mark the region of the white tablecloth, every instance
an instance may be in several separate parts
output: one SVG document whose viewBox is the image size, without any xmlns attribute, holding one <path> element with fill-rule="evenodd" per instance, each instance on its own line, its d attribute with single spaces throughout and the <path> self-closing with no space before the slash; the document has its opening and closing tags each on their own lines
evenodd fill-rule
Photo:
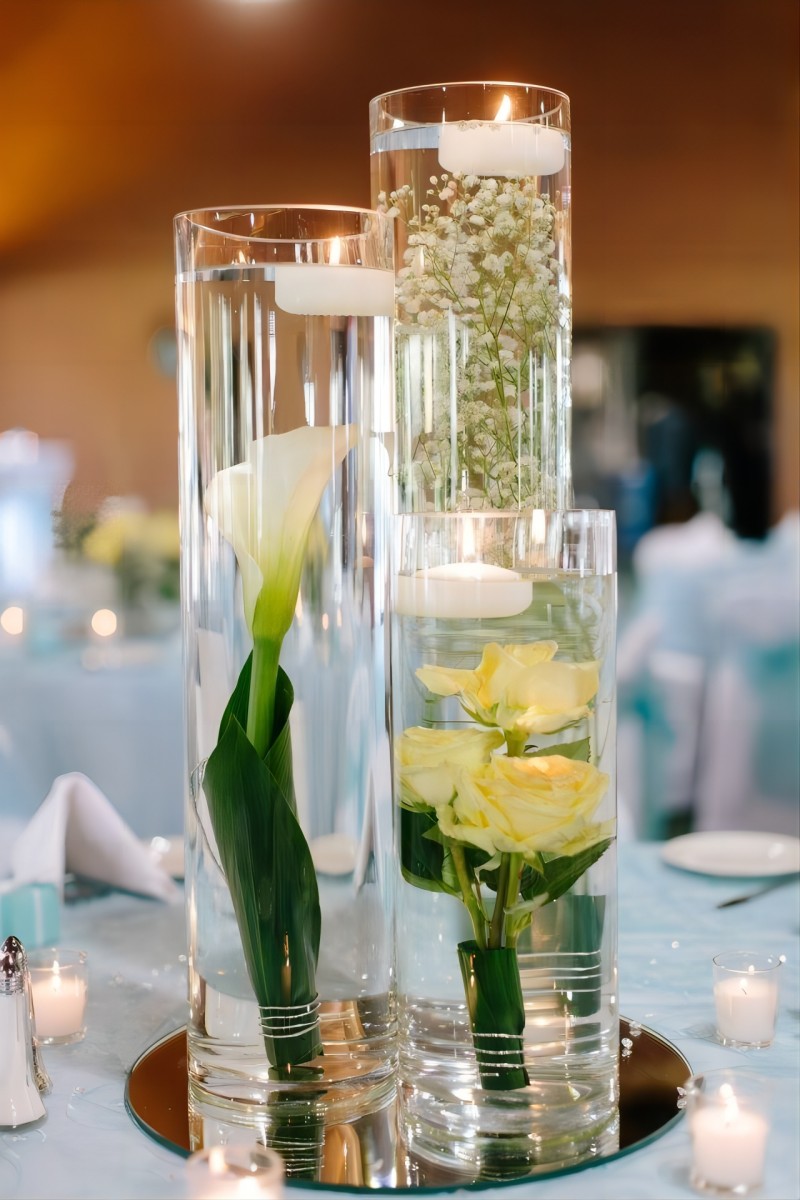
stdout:
<svg viewBox="0 0 800 1200">
<path fill-rule="evenodd" d="M 800 1042 L 798 1038 L 800 935 L 800 897 L 797 881 L 745 905 L 718 911 L 716 902 L 749 889 L 746 881 L 694 876 L 662 864 L 658 844 L 629 844 L 620 850 L 620 1012 L 661 1034 L 678 1048 L 697 1072 L 725 1066 L 757 1070 L 769 1078 L 774 1090 L 765 1184 L 758 1200 L 791 1200 L 800 1194 L 800 1164 L 797 1134 L 800 1112 Z M 185 1021 L 184 924 L 182 910 L 118 894 L 69 906 L 64 914 L 62 944 L 88 949 L 91 972 L 87 1038 L 79 1045 L 45 1048 L 45 1062 L 55 1086 L 46 1100 L 48 1117 L 41 1127 L 0 1132 L 0 1195 L 11 1200 L 109 1200 L 170 1200 L 185 1196 L 185 1160 L 147 1137 L 134 1124 L 124 1108 L 125 1073 L 143 1050 Z M 564 1176 L 479 1192 L 513 1200 L 571 1200 L 583 1196 L 601 1200 L 686 1200 L 694 1195 L 688 1184 L 690 1149 L 686 1121 L 680 1121 L 659 1138 L 618 1159 Z M 770 1048 L 749 1052 L 722 1047 L 713 1037 L 711 957 L 722 950 L 748 946 L 786 955 L 776 1041 Z M 308 1200 L 326 1194 L 324 1189 L 291 1185 L 287 1195 Z"/>
</svg>

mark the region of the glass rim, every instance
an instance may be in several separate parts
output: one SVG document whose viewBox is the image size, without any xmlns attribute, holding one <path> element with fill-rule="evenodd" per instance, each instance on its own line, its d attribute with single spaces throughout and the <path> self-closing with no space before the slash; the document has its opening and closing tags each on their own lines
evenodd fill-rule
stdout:
<svg viewBox="0 0 800 1200">
<path fill-rule="evenodd" d="M 369 103 L 370 114 L 374 117 L 384 107 L 383 102 L 417 93 L 422 94 L 450 90 L 454 92 L 471 88 L 507 88 L 525 92 L 544 92 L 560 103 L 555 103 L 544 112 L 540 112 L 524 120 L 511 122 L 515 124 L 523 124 L 532 121 L 538 122 L 558 111 L 564 102 L 570 108 L 571 102 L 569 95 L 559 89 L 543 84 L 527 83 L 504 80 L 463 80 L 461 81 L 424 84 L 403 87 L 380 93 L 372 98 Z M 404 122 L 411 127 L 434 127 L 450 123 L 459 124 L 459 119 L 430 121 L 413 119 Z"/>
<path fill-rule="evenodd" d="M 57 961 L 60 967 L 68 967 L 82 965 L 88 961 L 88 952 L 80 949 L 72 949 L 49 946 L 35 948 L 26 952 L 29 969 L 34 970 L 51 970 Z"/>
<path fill-rule="evenodd" d="M 283 1157 L 274 1149 L 257 1143 L 251 1144 L 214 1144 L 192 1152 L 186 1159 L 188 1170 L 201 1169 L 213 1158 L 219 1157 L 221 1151 L 226 1166 L 237 1166 L 245 1171 L 243 1177 L 251 1176 L 255 1178 L 269 1172 L 270 1176 L 269 1182 L 278 1182 L 278 1178 L 282 1179 L 285 1173 L 285 1163 Z M 248 1158 L 252 1160 L 259 1160 L 259 1169 L 250 1172 L 241 1164 Z"/>
<path fill-rule="evenodd" d="M 687 1099 L 703 1098 L 713 1101 L 722 1085 L 729 1083 L 735 1086 L 735 1094 L 737 1102 L 743 1102 L 747 1097 L 757 1093 L 762 1096 L 772 1090 L 774 1081 L 757 1066 L 727 1066 L 695 1071 L 686 1078 L 682 1086 Z"/>
<path fill-rule="evenodd" d="M 720 953 L 713 957 L 712 962 L 715 968 L 720 971 L 724 971 L 737 975 L 751 975 L 766 974 L 781 966 L 783 961 L 780 957 L 763 951 L 734 950 Z M 746 966 L 733 965 L 734 959 L 747 964 Z"/>
<path fill-rule="evenodd" d="M 396 96 L 406 95 L 411 93 L 452 89 L 453 90 L 469 87 L 508 87 L 529 91 L 533 90 L 545 92 L 569 102 L 570 98 L 568 94 L 549 85 L 506 80 L 496 80 L 464 80 L 414 85 L 390 90 L 378 94 L 371 99 L 370 104 L 374 104 L 381 100 Z"/>
<path fill-rule="evenodd" d="M 569 521 L 600 523 L 607 523 L 616 518 L 617 510 L 612 508 L 588 508 L 576 507 L 563 509 L 536 507 L 524 508 L 479 508 L 462 510 L 397 512 L 392 515 L 396 518 L 410 517 L 454 521 L 465 519 L 474 520 L 478 519 L 493 520 L 504 518 L 527 519 L 535 515 L 543 514 L 547 523 Z"/>
<path fill-rule="evenodd" d="M 257 242 L 268 244 L 284 244 L 300 241 L 305 243 L 326 242 L 337 236 L 345 239 L 365 236 L 365 230 L 342 234 L 311 237 L 290 236 L 280 237 L 266 237 L 258 233 L 244 234 L 223 229 L 200 218 L 213 214 L 232 216 L 240 216 L 250 213 L 298 213 L 307 212 L 317 214 L 324 213 L 357 216 L 381 220 L 385 217 L 379 210 L 368 207 L 324 204 L 274 202 L 270 203 L 219 205 L 209 205 L 183 210 L 174 215 L 173 226 L 187 224 L 214 234 L 219 234 L 232 241 Z"/>
</svg>

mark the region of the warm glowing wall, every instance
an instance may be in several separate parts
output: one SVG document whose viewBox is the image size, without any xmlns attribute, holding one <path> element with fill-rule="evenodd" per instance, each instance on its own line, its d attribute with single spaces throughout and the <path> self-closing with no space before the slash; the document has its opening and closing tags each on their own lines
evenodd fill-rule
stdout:
<svg viewBox="0 0 800 1200">
<path fill-rule="evenodd" d="M 172 0 L 161 6 L 126 0 L 100 5 L 88 0 L 39 0 L 14 12 L 0 65 L 0 162 L 0 429 L 16 424 L 73 441 L 77 457 L 76 490 L 90 502 L 108 493 L 141 492 L 154 503 L 174 503 L 177 489 L 177 409 L 174 382 L 157 372 L 147 352 L 152 333 L 173 320 L 171 216 L 178 210 L 207 204 L 281 201 L 368 204 L 368 100 L 380 90 L 447 79 L 520 78 L 562 88 L 572 96 L 574 132 L 574 272 L 576 324 L 741 323 L 771 326 L 778 333 L 774 503 L 776 514 L 800 502 L 798 476 L 800 349 L 798 342 L 798 7 L 795 0 L 653 0 L 564 0 L 539 21 L 539 6 L 518 0 L 494 7 L 483 3 L 406 0 L 377 18 L 378 7 L 361 0 L 287 0 L 261 5 L 224 0 Z"/>
</svg>

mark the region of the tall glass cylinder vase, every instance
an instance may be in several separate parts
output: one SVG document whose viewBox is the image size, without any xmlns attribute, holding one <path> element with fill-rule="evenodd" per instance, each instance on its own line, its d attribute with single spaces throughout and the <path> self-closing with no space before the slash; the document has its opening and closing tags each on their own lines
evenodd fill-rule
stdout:
<svg viewBox="0 0 800 1200">
<path fill-rule="evenodd" d="M 578 1162 L 614 1149 L 618 1136 L 616 964 L 614 640 L 616 612 L 613 515 L 573 511 L 570 454 L 570 116 L 567 96 L 532 84 L 458 83 L 414 88 L 379 96 L 371 104 L 372 201 L 390 216 L 395 231 L 397 447 L 393 584 L 392 667 L 401 1115 L 405 1140 L 418 1155 L 493 1179 Z"/>
<path fill-rule="evenodd" d="M 458 83 L 405 89 L 376 97 L 370 105 L 372 201 L 395 217 L 397 273 L 397 369 L 400 506 L 406 511 L 533 507 L 560 511 L 571 505 L 569 364 L 571 344 L 570 254 L 570 101 L 562 93 L 533 85 L 501 83 Z"/>
<path fill-rule="evenodd" d="M 387 614 L 386 596 L 393 283 L 391 239 L 382 215 L 358 210 L 275 206 L 190 212 L 176 217 L 183 604 L 189 786 L 186 815 L 189 955 L 189 1100 L 196 1146 L 202 1139 L 203 1119 L 260 1128 L 262 1139 L 283 1153 L 288 1173 L 313 1177 L 327 1124 L 363 1114 L 392 1097 L 394 1071 L 390 763 L 386 708 Z"/>
</svg>

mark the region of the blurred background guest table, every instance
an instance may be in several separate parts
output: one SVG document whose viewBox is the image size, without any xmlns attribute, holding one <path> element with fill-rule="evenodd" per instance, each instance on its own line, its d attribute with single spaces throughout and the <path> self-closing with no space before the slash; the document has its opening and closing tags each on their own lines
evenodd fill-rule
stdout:
<svg viewBox="0 0 800 1200">
<path fill-rule="evenodd" d="M 695 1073 L 725 1067 L 766 1077 L 772 1090 L 765 1180 L 759 1200 L 787 1200 L 800 1192 L 800 1166 L 798 1142 L 800 1056 L 799 1021 L 800 902 L 797 877 L 745 878 L 682 870 L 664 862 L 661 844 L 627 843 L 620 852 L 620 1011 L 625 1017 L 662 1036 L 681 1053 Z M 0 1131 L 0 1193 L 9 1200 L 91 1200 L 95 1197 L 164 1200 L 186 1196 L 185 1157 L 145 1135 L 125 1109 L 126 1075 L 138 1057 L 162 1037 L 179 1029 L 186 1020 L 186 975 L 183 908 L 113 892 L 66 905 L 62 920 L 62 945 L 88 950 L 89 996 L 86 1039 L 73 1045 L 44 1047 L 43 1054 L 54 1088 L 45 1098 L 47 1116 L 40 1124 Z M 689 1186 L 690 1144 L 686 1120 L 679 1119 L 653 1140 L 616 1159 L 573 1173 L 481 1190 L 481 1194 L 533 1200 L 572 1200 L 583 1195 L 603 1200 L 685 1200 L 695 1194 Z M 733 1049 L 715 1040 L 712 956 L 738 947 L 784 956 L 776 1037 L 773 1045 L 761 1050 Z M 782 885 L 746 903 L 719 909 L 720 902 L 755 890 L 769 880 Z M 291 1183 L 286 1194 L 303 1199 L 326 1193 L 323 1187 Z"/>
<path fill-rule="evenodd" d="M 105 638 L 62 640 L 45 647 L 21 647 L 0 655 L 0 821 L 20 829 L 43 801 L 57 776 L 74 771 L 82 772 L 100 788 L 133 831 L 142 838 L 173 835 L 182 831 L 184 790 L 181 649 L 179 633 L 175 630 L 158 636 L 128 637 L 121 633 Z"/>
</svg>

